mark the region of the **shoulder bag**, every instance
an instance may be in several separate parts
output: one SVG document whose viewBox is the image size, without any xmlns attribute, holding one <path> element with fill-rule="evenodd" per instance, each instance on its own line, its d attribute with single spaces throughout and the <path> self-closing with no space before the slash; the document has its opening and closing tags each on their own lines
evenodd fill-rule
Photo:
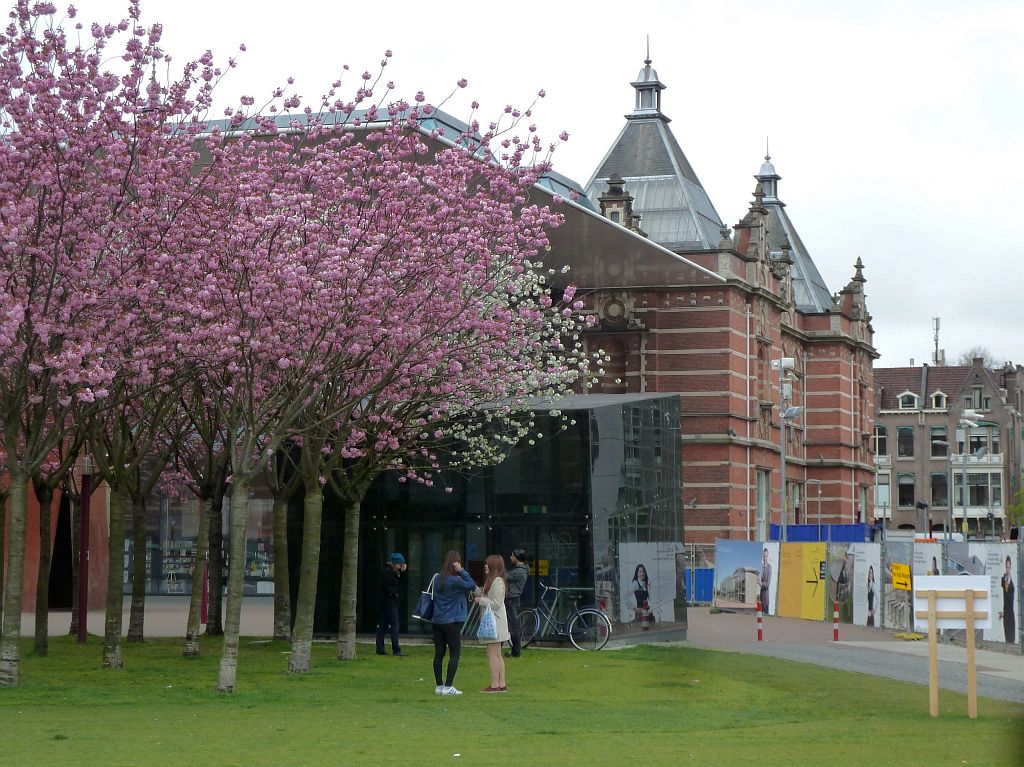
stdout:
<svg viewBox="0 0 1024 767">
<path fill-rule="evenodd" d="M 434 609 L 434 587 L 437 574 L 432 577 L 427 589 L 422 591 L 416 607 L 412 614 L 412 618 L 431 623 Z"/>
</svg>

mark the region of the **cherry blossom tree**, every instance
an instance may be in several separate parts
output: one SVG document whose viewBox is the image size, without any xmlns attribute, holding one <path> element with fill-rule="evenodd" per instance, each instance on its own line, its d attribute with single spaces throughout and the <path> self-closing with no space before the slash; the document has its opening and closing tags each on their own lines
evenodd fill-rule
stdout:
<svg viewBox="0 0 1024 767">
<path fill-rule="evenodd" d="M 219 413 L 216 398 L 204 391 L 193 381 L 183 392 L 180 417 L 174 420 L 181 426 L 169 436 L 174 453 L 174 472 L 179 482 L 189 489 L 198 500 L 200 506 L 198 530 L 192 578 L 192 585 L 183 652 L 184 657 L 200 657 L 201 607 L 207 560 L 214 560 L 209 555 L 212 521 L 221 522 L 220 510 L 224 497 L 229 466 L 228 442 Z M 218 558 L 216 567 L 222 567 Z M 219 577 L 216 582 L 219 589 Z"/>
<path fill-rule="evenodd" d="M 272 520 L 274 574 L 274 607 L 273 640 L 285 642 L 290 641 L 292 636 L 292 618 L 288 544 L 288 504 L 302 484 L 302 475 L 297 471 L 293 455 L 299 446 L 287 443 L 271 459 L 265 477 L 273 499 Z"/>
<path fill-rule="evenodd" d="M 128 2 L 128 19 L 111 24 L 79 25 L 71 8 L 62 22 L 53 3 L 17 0 L 0 38 L 0 287 L 0 418 L 10 477 L 10 516 L 8 574 L 4 589 L 3 637 L 0 641 L 0 685 L 17 685 L 28 480 L 76 427 L 64 414 L 74 404 L 102 402 L 149 296 L 160 288 L 148 280 L 148 260 L 158 253 L 176 252 L 178 242 L 177 215 L 203 181 L 191 172 L 196 165 L 193 144 L 218 76 L 210 59 L 186 64 L 177 78 L 161 84 L 156 66 L 170 68 L 160 47 L 161 26 L 141 26 L 138 2 Z M 106 68 L 113 61 L 121 70 L 115 74 Z"/>
<path fill-rule="evenodd" d="M 51 564 L 51 522 L 53 498 L 56 490 L 64 485 L 84 441 L 81 433 L 74 433 L 66 443 L 58 444 L 50 460 L 42 464 L 30 479 L 39 507 L 39 559 L 36 582 L 34 649 L 36 656 L 48 655 L 49 606 L 48 602 Z"/>
</svg>

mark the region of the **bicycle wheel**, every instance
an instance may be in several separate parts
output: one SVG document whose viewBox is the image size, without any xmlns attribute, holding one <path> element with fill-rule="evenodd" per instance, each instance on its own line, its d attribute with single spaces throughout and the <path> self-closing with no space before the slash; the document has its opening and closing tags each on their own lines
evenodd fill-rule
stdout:
<svg viewBox="0 0 1024 767">
<path fill-rule="evenodd" d="M 525 648 L 531 644 L 537 637 L 540 629 L 540 615 L 536 609 L 527 609 L 518 613 L 521 647 Z"/>
<path fill-rule="evenodd" d="M 605 614 L 595 609 L 584 609 L 570 619 L 568 630 L 570 640 L 577 649 L 584 650 L 601 650 L 607 643 L 612 630 L 610 621 Z"/>
</svg>

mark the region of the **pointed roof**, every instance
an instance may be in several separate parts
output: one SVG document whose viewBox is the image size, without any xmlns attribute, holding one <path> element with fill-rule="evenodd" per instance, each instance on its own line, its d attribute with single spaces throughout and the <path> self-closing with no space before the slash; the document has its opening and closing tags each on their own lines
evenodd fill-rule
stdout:
<svg viewBox="0 0 1024 767">
<path fill-rule="evenodd" d="M 716 250 L 721 239 L 722 222 L 697 176 L 668 126 L 669 120 L 661 111 L 661 93 L 666 87 L 659 79 L 648 57 L 633 86 L 636 90 L 636 108 L 627 117 L 625 125 L 586 186 L 586 194 L 597 206 L 597 199 L 606 192 L 608 179 L 617 173 L 625 182 L 627 191 L 634 196 L 633 210 L 641 216 L 640 225 L 654 241 L 671 250 Z"/>
<path fill-rule="evenodd" d="M 793 224 L 785 210 L 785 204 L 778 197 L 778 182 L 781 178 L 776 172 L 770 156 L 766 155 L 765 160 L 756 176 L 763 194 L 762 204 L 768 212 L 767 226 L 769 252 L 780 254 L 787 245 L 792 262 L 791 273 L 797 310 L 807 313 L 823 313 L 829 311 L 834 305 L 831 294 Z"/>
</svg>

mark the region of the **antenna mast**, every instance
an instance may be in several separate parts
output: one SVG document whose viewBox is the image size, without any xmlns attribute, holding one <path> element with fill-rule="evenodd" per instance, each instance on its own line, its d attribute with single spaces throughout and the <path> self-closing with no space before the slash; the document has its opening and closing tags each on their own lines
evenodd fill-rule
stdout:
<svg viewBox="0 0 1024 767">
<path fill-rule="evenodd" d="M 935 316 L 932 320 L 934 344 L 933 365 L 938 366 L 944 365 L 943 355 L 940 355 L 939 342 L 940 318 Z"/>
</svg>

